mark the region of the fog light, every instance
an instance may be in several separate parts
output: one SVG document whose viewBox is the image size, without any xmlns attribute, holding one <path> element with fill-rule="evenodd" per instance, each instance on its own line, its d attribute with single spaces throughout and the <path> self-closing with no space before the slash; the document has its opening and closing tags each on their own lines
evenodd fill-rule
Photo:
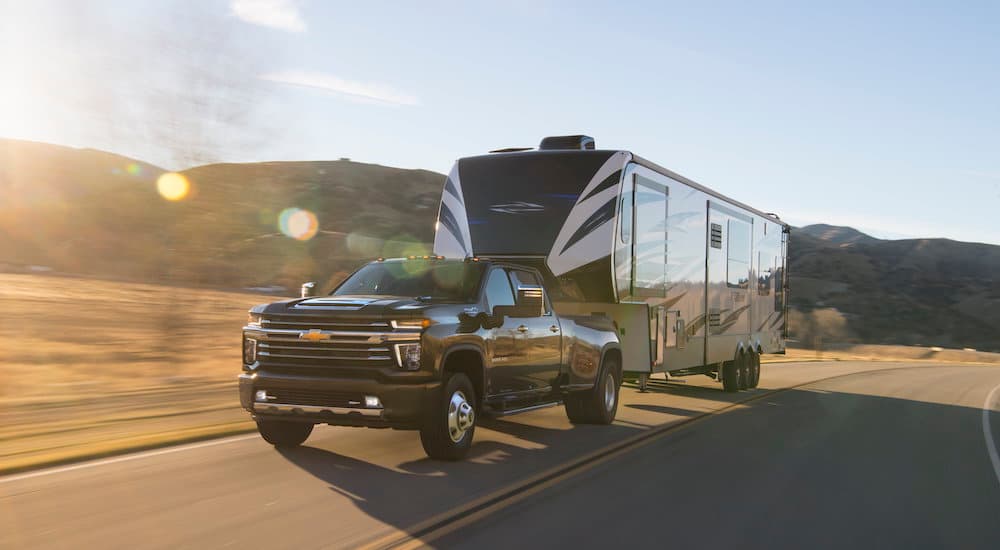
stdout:
<svg viewBox="0 0 1000 550">
<path fill-rule="evenodd" d="M 365 408 L 383 408 L 379 398 L 375 396 L 365 396 Z"/>
<path fill-rule="evenodd" d="M 245 338 L 243 347 L 244 363 L 249 365 L 255 363 L 257 359 L 257 342 L 255 339 Z"/>
<path fill-rule="evenodd" d="M 421 345 L 418 343 L 409 343 L 405 344 L 398 344 L 395 346 L 397 362 L 400 368 L 413 371 L 420 369 L 421 355 Z"/>
<path fill-rule="evenodd" d="M 268 396 L 266 390 L 257 390 L 255 393 L 255 400 L 258 402 L 267 402 L 268 400 Z"/>
</svg>

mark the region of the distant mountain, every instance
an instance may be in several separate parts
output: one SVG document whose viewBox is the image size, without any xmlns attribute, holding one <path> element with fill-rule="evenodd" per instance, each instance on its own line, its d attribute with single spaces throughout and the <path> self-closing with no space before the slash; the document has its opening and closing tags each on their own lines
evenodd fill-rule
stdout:
<svg viewBox="0 0 1000 550">
<path fill-rule="evenodd" d="M 232 287 L 280 285 L 290 289 L 307 280 L 326 282 L 328 286 L 368 258 L 427 253 L 445 175 L 425 170 L 407 170 L 345 160 L 204 165 L 183 172 L 192 185 L 189 198 L 173 203 L 158 196 L 155 181 L 164 170 L 147 163 L 106 152 L 0 139 L 0 267 L 47 266 L 59 271 L 138 280 Z M 861 342 L 933 345 L 1000 351 L 1000 247 L 938 239 L 880 240 L 848 227 L 814 225 L 792 230 L 789 246 L 790 304 L 799 312 L 835 307 L 845 318 L 850 333 Z M 299 207 L 315 214 L 319 231 L 312 239 L 299 241 L 283 235 L 279 229 L 281 211 Z"/>
<path fill-rule="evenodd" d="M 870 244 L 881 240 L 877 239 L 850 227 L 836 226 L 825 224 L 815 224 L 796 229 L 796 234 L 804 234 L 835 245 L 847 245 L 859 243 Z"/>
</svg>

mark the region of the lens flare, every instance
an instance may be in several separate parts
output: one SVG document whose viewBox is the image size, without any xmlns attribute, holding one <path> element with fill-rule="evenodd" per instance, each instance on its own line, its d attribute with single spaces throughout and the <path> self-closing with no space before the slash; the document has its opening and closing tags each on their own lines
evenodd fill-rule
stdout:
<svg viewBox="0 0 1000 550">
<path fill-rule="evenodd" d="M 141 175 L 142 171 L 142 167 L 136 163 L 129 163 L 126 168 L 127 173 L 133 176 L 137 176 Z"/>
<path fill-rule="evenodd" d="M 158 177 L 156 185 L 157 190 L 162 197 L 170 201 L 179 201 L 185 198 L 188 194 L 190 190 L 190 184 L 186 177 L 181 174 L 172 172 L 167 172 Z"/>
<path fill-rule="evenodd" d="M 306 209 L 294 208 L 287 208 L 280 213 L 278 217 L 278 226 L 281 232 L 286 235 L 295 239 L 305 241 L 314 237 L 319 229 L 318 221 L 315 215 Z"/>
</svg>

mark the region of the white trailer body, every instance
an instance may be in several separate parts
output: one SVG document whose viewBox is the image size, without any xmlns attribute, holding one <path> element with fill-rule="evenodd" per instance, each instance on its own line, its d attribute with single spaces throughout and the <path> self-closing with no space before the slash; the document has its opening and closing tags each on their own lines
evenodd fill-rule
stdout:
<svg viewBox="0 0 1000 550">
<path fill-rule="evenodd" d="M 786 278 L 788 225 L 776 218 L 724 196 L 631 153 L 589 149 L 581 135 L 546 139 L 538 150 L 496 153 L 457 160 L 446 181 L 437 226 L 433 253 L 451 257 L 501 257 L 541 269 L 555 309 L 561 314 L 602 313 L 616 321 L 622 343 L 624 370 L 645 375 L 661 371 L 672 375 L 705 374 L 719 378 L 723 365 L 744 355 L 785 352 L 787 292 Z"/>
</svg>

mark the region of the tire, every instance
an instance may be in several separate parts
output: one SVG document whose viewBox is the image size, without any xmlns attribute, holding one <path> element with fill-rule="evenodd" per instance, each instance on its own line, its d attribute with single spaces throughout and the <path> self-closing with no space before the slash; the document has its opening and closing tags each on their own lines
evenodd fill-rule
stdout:
<svg viewBox="0 0 1000 550">
<path fill-rule="evenodd" d="M 275 420 L 257 420 L 257 427 L 258 431 L 264 440 L 276 447 L 283 448 L 291 448 L 299 446 L 307 440 L 313 429 L 313 424 L 306 423 Z"/>
<path fill-rule="evenodd" d="M 725 392 L 734 393 L 739 391 L 740 377 L 740 370 L 736 361 L 728 361 L 723 363 L 722 371 L 723 379 L 723 388 Z"/>
<path fill-rule="evenodd" d="M 573 424 L 611 424 L 616 416 L 620 398 L 621 375 L 617 361 L 609 358 L 605 360 L 595 387 L 591 390 L 571 393 L 566 396 L 564 403 L 567 416 Z"/>
<path fill-rule="evenodd" d="M 751 360 L 748 353 L 744 353 L 740 352 L 737 363 L 739 366 L 739 389 L 744 390 L 749 389 L 751 370 Z"/>
<path fill-rule="evenodd" d="M 454 373 L 446 380 L 442 388 L 443 390 L 432 406 L 420 430 L 421 443 L 427 455 L 435 459 L 454 461 L 464 458 L 471 447 L 475 429 L 476 414 L 475 405 L 477 403 L 475 390 L 469 378 L 464 373 Z"/>
<path fill-rule="evenodd" d="M 757 388 L 759 383 L 760 375 L 761 355 L 754 351 L 751 355 L 751 374 L 749 388 Z"/>
</svg>

